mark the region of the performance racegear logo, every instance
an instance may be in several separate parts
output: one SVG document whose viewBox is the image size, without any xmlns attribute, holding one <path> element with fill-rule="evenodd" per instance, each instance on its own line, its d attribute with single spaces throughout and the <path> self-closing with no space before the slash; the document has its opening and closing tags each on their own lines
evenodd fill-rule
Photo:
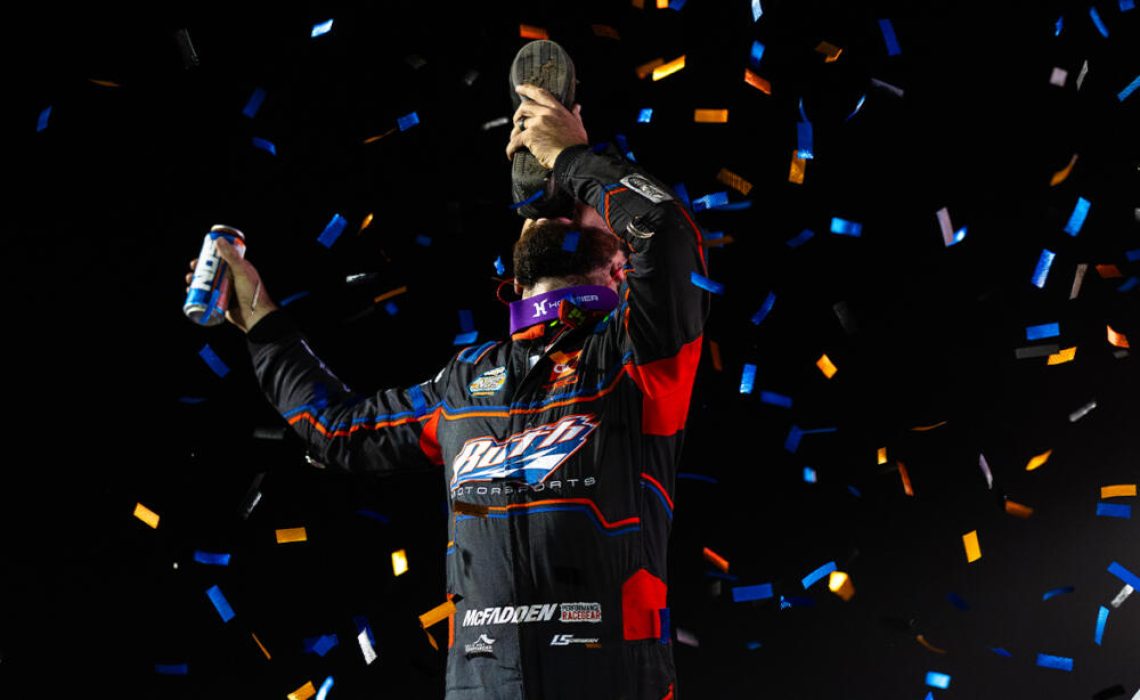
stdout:
<svg viewBox="0 0 1140 700">
<path fill-rule="evenodd" d="M 602 620 L 602 612 L 600 603 L 592 602 L 561 603 L 561 622 L 583 622 L 600 623 Z"/>
<path fill-rule="evenodd" d="M 474 481 L 515 480 L 530 484 L 541 483 L 586 443 L 588 437 L 599 425 L 593 414 L 575 414 L 510 436 L 501 441 L 489 436 L 468 439 L 453 461 L 452 490 L 464 483 Z"/>
<path fill-rule="evenodd" d="M 501 606 L 466 610 L 462 627 L 513 623 L 536 622 L 546 622 L 552 619 L 558 607 L 558 603 L 541 604 L 514 606 Z"/>
</svg>

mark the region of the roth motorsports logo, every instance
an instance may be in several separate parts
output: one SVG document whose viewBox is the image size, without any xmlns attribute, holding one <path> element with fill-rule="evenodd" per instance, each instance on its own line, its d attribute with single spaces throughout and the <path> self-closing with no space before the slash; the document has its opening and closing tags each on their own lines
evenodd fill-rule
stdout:
<svg viewBox="0 0 1140 700">
<path fill-rule="evenodd" d="M 514 480 L 529 484 L 541 483 L 554 472 L 572 455 L 586 444 L 588 438 L 598 425 L 596 418 L 591 414 L 576 414 L 508 436 L 503 441 L 487 436 L 469 439 L 462 447 L 453 461 L 452 490 L 465 483 L 475 481 Z"/>
</svg>

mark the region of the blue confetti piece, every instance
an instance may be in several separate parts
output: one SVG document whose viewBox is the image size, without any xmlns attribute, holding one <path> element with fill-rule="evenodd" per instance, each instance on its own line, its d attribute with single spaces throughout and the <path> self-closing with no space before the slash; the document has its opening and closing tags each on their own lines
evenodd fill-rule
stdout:
<svg viewBox="0 0 1140 700">
<path fill-rule="evenodd" d="M 670 610 L 666 607 L 658 610 L 660 622 L 660 631 L 659 642 L 666 645 L 670 639 Z"/>
<path fill-rule="evenodd" d="M 1055 37 L 1060 35 L 1063 27 L 1063 16 L 1059 16 L 1055 24 Z"/>
<path fill-rule="evenodd" d="M 751 208 L 753 202 L 750 200 L 741 200 L 743 201 L 729 203 L 715 206 L 716 207 L 710 207 L 710 210 L 725 211 L 737 211 Z"/>
<path fill-rule="evenodd" d="M 315 697 L 315 700 L 327 700 L 328 694 L 334 683 L 333 677 L 330 675 L 325 680 L 320 687 Z"/>
<path fill-rule="evenodd" d="M 1071 236 L 1077 236 L 1081 229 L 1087 216 L 1090 206 L 1090 202 L 1082 197 L 1078 197 L 1078 200 L 1068 222 L 1063 230 Z"/>
<path fill-rule="evenodd" d="M 775 392 L 767 391 L 762 391 L 760 397 L 761 401 L 764 403 L 778 406 L 786 408 L 790 408 L 792 405 L 792 398 Z"/>
<path fill-rule="evenodd" d="M 505 274 L 505 266 L 500 255 L 495 259 L 493 263 L 496 273 L 501 276 Z"/>
<path fill-rule="evenodd" d="M 230 370 L 228 367 L 207 343 L 199 351 L 199 356 L 204 360 L 211 370 L 220 377 L 225 377 Z"/>
<path fill-rule="evenodd" d="M 760 308 L 751 318 L 751 322 L 755 325 L 759 325 L 767 316 L 773 308 L 776 297 L 775 292 L 769 292 Z"/>
<path fill-rule="evenodd" d="M 178 664 L 159 664 L 155 663 L 155 672 L 164 675 L 188 675 L 188 664 L 184 663 Z"/>
<path fill-rule="evenodd" d="M 333 19 L 329 19 L 324 22 L 313 25 L 311 32 L 311 38 L 315 38 L 329 32 L 333 25 Z"/>
<path fill-rule="evenodd" d="M 805 434 L 830 433 L 837 432 L 838 428 L 836 427 L 822 427 L 824 428 L 819 428 L 801 431 Z"/>
<path fill-rule="evenodd" d="M 701 481 L 712 484 L 718 484 L 719 482 L 716 478 L 706 475 L 696 473 L 678 472 L 677 474 L 677 478 Z"/>
<path fill-rule="evenodd" d="M 366 633 L 367 637 L 373 648 L 377 647 L 373 633 L 366 616 L 353 616 L 352 619 L 358 636 L 362 632 Z"/>
<path fill-rule="evenodd" d="M 744 602 L 768 599 L 773 597 L 773 591 L 771 582 L 757 585 L 733 587 L 732 592 L 733 602 Z"/>
<path fill-rule="evenodd" d="M 339 237 L 346 227 L 347 223 L 346 219 L 338 213 L 335 213 L 318 238 L 318 243 L 329 249 Z"/>
<path fill-rule="evenodd" d="M 1140 577 L 1130 571 L 1115 561 L 1109 565 L 1107 571 L 1115 576 L 1134 589 L 1140 589 Z"/>
<path fill-rule="evenodd" d="M 791 239 L 786 242 L 786 245 L 790 248 L 794 249 L 802 245 L 812 238 L 815 235 L 813 231 L 809 229 L 805 229 Z"/>
<path fill-rule="evenodd" d="M 193 557 L 194 561 L 204 564 L 222 566 L 228 566 L 230 562 L 230 553 L 217 553 L 207 552 L 199 550 L 195 550 Z"/>
<path fill-rule="evenodd" d="M 405 115 L 398 117 L 397 122 L 400 131 L 404 131 L 420 123 L 418 114 L 414 111 Z"/>
<path fill-rule="evenodd" d="M 1135 288 L 1140 284 L 1140 279 L 1136 275 L 1131 276 L 1117 288 L 1117 292 L 1128 292 Z"/>
<path fill-rule="evenodd" d="M 458 311 L 460 330 L 464 332 L 468 332 L 474 330 L 474 319 L 471 310 L 467 309 L 461 309 Z"/>
<path fill-rule="evenodd" d="M 280 306 L 286 306 L 299 299 L 309 295 L 311 293 L 307 290 L 304 290 L 291 295 L 280 302 Z"/>
<path fill-rule="evenodd" d="M 991 647 L 991 651 L 996 654 L 1003 657 L 1012 658 L 1012 654 L 1008 651 L 1003 648 L 999 647 Z"/>
<path fill-rule="evenodd" d="M 201 397 L 183 396 L 178 399 L 180 403 L 188 404 L 193 405 L 201 403 L 207 400 L 205 397 Z"/>
<path fill-rule="evenodd" d="M 898 44 L 896 36 L 890 19 L 879 19 L 878 23 L 886 45 L 888 56 L 895 56 L 900 54 L 901 50 Z"/>
<path fill-rule="evenodd" d="M 857 498 L 861 498 L 861 492 L 856 487 L 852 485 L 848 485 L 848 491 Z"/>
<path fill-rule="evenodd" d="M 970 609 L 966 601 L 955 593 L 951 592 L 946 597 L 953 606 L 961 610 L 965 611 Z"/>
<path fill-rule="evenodd" d="M 924 700 L 934 700 L 934 697 L 932 691 L 928 691 L 928 692 Z"/>
<path fill-rule="evenodd" d="M 650 123 L 652 119 L 653 113 L 653 108 L 642 108 L 639 113 L 638 119 L 638 123 Z"/>
<path fill-rule="evenodd" d="M 257 148 L 267 152 L 275 156 L 277 155 L 275 145 L 268 140 L 257 137 L 252 137 L 252 144 Z"/>
<path fill-rule="evenodd" d="M 721 231 L 716 232 L 707 232 L 703 234 L 703 238 L 707 241 L 716 240 L 722 239 L 725 234 Z"/>
<path fill-rule="evenodd" d="M 1125 256 L 1128 261 L 1133 262 L 1140 260 L 1140 248 L 1132 249 L 1133 250 L 1126 251 Z"/>
<path fill-rule="evenodd" d="M 765 45 L 755 39 L 751 48 L 750 58 L 754 66 L 759 63 L 765 51 Z"/>
<path fill-rule="evenodd" d="M 1108 30 L 1095 7 L 1096 6 L 1089 7 L 1089 13 L 1092 20 L 1098 31 L 1104 38 L 1108 38 L 1109 34 Z"/>
<path fill-rule="evenodd" d="M 312 646 L 311 651 L 322 657 L 330 650 L 339 644 L 339 640 L 336 634 L 329 634 L 327 635 L 321 635 Z"/>
<path fill-rule="evenodd" d="M 673 10 L 678 11 L 682 10 L 688 0 L 669 0 L 668 8 Z"/>
<path fill-rule="evenodd" d="M 472 331 L 461 333 L 456 336 L 453 343 L 454 346 L 470 345 L 475 343 L 478 337 L 478 330 L 472 330 Z"/>
<path fill-rule="evenodd" d="M 37 125 L 37 133 L 46 129 L 48 125 L 48 121 L 53 107 L 49 105 L 49 106 L 42 110 L 38 116 Z"/>
<path fill-rule="evenodd" d="M 1119 0 L 1119 11 L 1124 12 L 1132 10 L 1135 8 L 1135 4 L 1134 0 Z"/>
<path fill-rule="evenodd" d="M 801 96 L 798 103 L 798 107 L 801 118 L 801 122 L 810 122 L 806 115 L 804 104 L 804 98 Z"/>
<path fill-rule="evenodd" d="M 1109 613 L 1109 609 L 1102 605 L 1099 608 L 1094 640 L 1095 644 L 1102 645 L 1103 634 Z"/>
<path fill-rule="evenodd" d="M 422 234 L 415 236 L 415 242 L 419 245 L 423 247 L 429 247 L 432 242 L 432 237 Z"/>
<path fill-rule="evenodd" d="M 227 622 L 236 615 L 224 595 L 218 586 L 214 585 L 205 592 L 214 605 L 223 622 Z"/>
<path fill-rule="evenodd" d="M 949 687 L 951 679 L 950 675 L 937 672 L 929 671 L 926 675 L 925 682 L 927 686 L 942 689 L 946 689 Z"/>
<path fill-rule="evenodd" d="M 844 119 L 845 122 L 850 120 L 853 117 L 860 111 L 866 100 L 866 94 L 860 95 L 860 97 L 855 107 L 851 113 Z"/>
<path fill-rule="evenodd" d="M 1140 74 L 1136 78 L 1118 94 L 1118 100 L 1122 102 L 1136 90 L 1140 85 Z"/>
<path fill-rule="evenodd" d="M 761 648 L 761 643 L 757 641 L 750 641 L 746 643 L 746 648 L 751 651 Z"/>
<path fill-rule="evenodd" d="M 618 147 L 628 160 L 629 159 L 632 163 L 637 161 L 629 147 L 628 142 L 624 134 L 615 134 L 615 140 Z"/>
<path fill-rule="evenodd" d="M 527 198 L 516 203 L 512 203 L 508 208 L 512 210 L 516 210 L 524 206 L 534 202 L 541 198 L 545 194 L 545 190 L 543 188 L 539 188 L 534 194 Z"/>
<path fill-rule="evenodd" d="M 684 183 L 677 183 L 673 187 L 674 192 L 687 208 L 692 208 L 692 205 L 689 194 Z"/>
<path fill-rule="evenodd" d="M 399 309 L 397 305 L 394 301 L 387 301 L 384 307 L 385 311 L 391 316 L 394 316 L 398 314 Z"/>
<path fill-rule="evenodd" d="M 785 441 L 784 446 L 787 452 L 795 453 L 798 449 L 803 433 L 802 429 L 795 425 L 792 425 Z"/>
<path fill-rule="evenodd" d="M 696 212 L 715 207 L 725 205 L 729 203 L 728 195 L 726 191 L 722 191 L 708 194 L 692 201 L 692 210 Z"/>
<path fill-rule="evenodd" d="M 751 5 L 752 13 L 754 22 L 759 20 L 758 19 L 763 15 L 763 11 L 761 5 L 760 0 L 752 0 Z"/>
<path fill-rule="evenodd" d="M 817 483 L 817 475 L 815 470 L 808 466 L 803 467 L 803 480 L 807 483 Z"/>
<path fill-rule="evenodd" d="M 739 577 L 734 575 L 718 571 L 705 571 L 704 574 L 706 577 L 719 578 L 724 580 L 735 581 L 739 580 Z"/>
<path fill-rule="evenodd" d="M 1069 657 L 1064 657 L 1038 653 L 1036 661 L 1036 665 L 1046 668 L 1051 668 L 1071 672 L 1073 669 L 1073 659 Z"/>
<path fill-rule="evenodd" d="M 832 572 L 837 571 L 837 566 L 834 561 L 830 561 L 815 570 L 802 579 L 802 584 L 805 591 L 815 583 Z"/>
<path fill-rule="evenodd" d="M 1131 519 L 1131 506 L 1127 504 L 1120 504 L 1101 502 L 1097 502 L 1096 516 L 1127 519 Z"/>
<path fill-rule="evenodd" d="M 757 368 L 755 364 L 747 363 L 743 367 L 742 376 L 740 384 L 740 394 L 751 394 L 753 390 L 754 382 Z"/>
<path fill-rule="evenodd" d="M 1052 264 L 1056 254 L 1047 249 L 1043 249 L 1031 282 L 1039 288 L 1043 288 L 1045 284 Z"/>
<path fill-rule="evenodd" d="M 1042 601 L 1046 601 L 1056 596 L 1071 593 L 1075 590 L 1075 586 L 1067 586 L 1063 587 L 1059 587 L 1048 591 L 1043 595 Z"/>
<path fill-rule="evenodd" d="M 242 111 L 243 115 L 251 119 L 255 117 L 261 106 L 267 94 L 263 88 L 259 87 L 254 89 Z"/>
<path fill-rule="evenodd" d="M 1059 323 L 1048 323 L 1032 326 L 1026 326 L 1026 334 L 1027 340 L 1035 340 L 1045 338 L 1055 337 L 1060 336 Z"/>
<path fill-rule="evenodd" d="M 964 226 L 953 234 L 951 241 L 946 244 L 946 247 L 949 247 L 963 241 L 967 234 L 967 227 Z"/>
<path fill-rule="evenodd" d="M 562 246 L 562 250 L 573 253 L 577 250 L 579 242 L 580 235 L 579 231 L 570 231 L 565 234 Z"/>
<path fill-rule="evenodd" d="M 861 236 L 862 224 L 850 221 L 837 217 L 833 217 L 831 221 L 830 228 L 831 233 L 843 235 L 849 235 L 855 237 Z"/>
<path fill-rule="evenodd" d="M 723 294 L 725 290 L 724 284 L 714 281 L 699 274 L 692 270 L 690 278 L 692 284 L 715 294 Z"/>
</svg>

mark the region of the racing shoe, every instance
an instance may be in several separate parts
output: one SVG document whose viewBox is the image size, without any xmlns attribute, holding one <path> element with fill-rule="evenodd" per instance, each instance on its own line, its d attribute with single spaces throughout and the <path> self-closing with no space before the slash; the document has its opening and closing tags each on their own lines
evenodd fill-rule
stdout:
<svg viewBox="0 0 1140 700">
<path fill-rule="evenodd" d="M 569 110 L 574 102 L 576 82 L 574 65 L 566 51 L 557 43 L 547 40 L 534 40 L 521 47 L 513 61 L 509 76 L 512 110 L 516 111 L 524 98 L 515 91 L 516 86 L 527 83 L 546 89 Z M 517 208 L 519 215 L 529 219 L 567 217 L 573 217 L 574 201 L 571 196 L 552 186 L 551 177 L 552 171 L 544 168 L 527 149 L 522 148 L 512 155 L 512 194 L 514 203 L 527 202 Z"/>
</svg>

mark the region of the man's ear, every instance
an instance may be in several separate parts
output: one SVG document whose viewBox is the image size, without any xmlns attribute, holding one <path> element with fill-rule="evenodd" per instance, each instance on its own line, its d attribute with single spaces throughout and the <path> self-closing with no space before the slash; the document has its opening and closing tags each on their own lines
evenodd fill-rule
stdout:
<svg viewBox="0 0 1140 700">
<path fill-rule="evenodd" d="M 520 283 L 516 279 L 513 283 L 513 290 L 517 296 L 521 297 L 523 293 L 523 289 Z"/>
</svg>

